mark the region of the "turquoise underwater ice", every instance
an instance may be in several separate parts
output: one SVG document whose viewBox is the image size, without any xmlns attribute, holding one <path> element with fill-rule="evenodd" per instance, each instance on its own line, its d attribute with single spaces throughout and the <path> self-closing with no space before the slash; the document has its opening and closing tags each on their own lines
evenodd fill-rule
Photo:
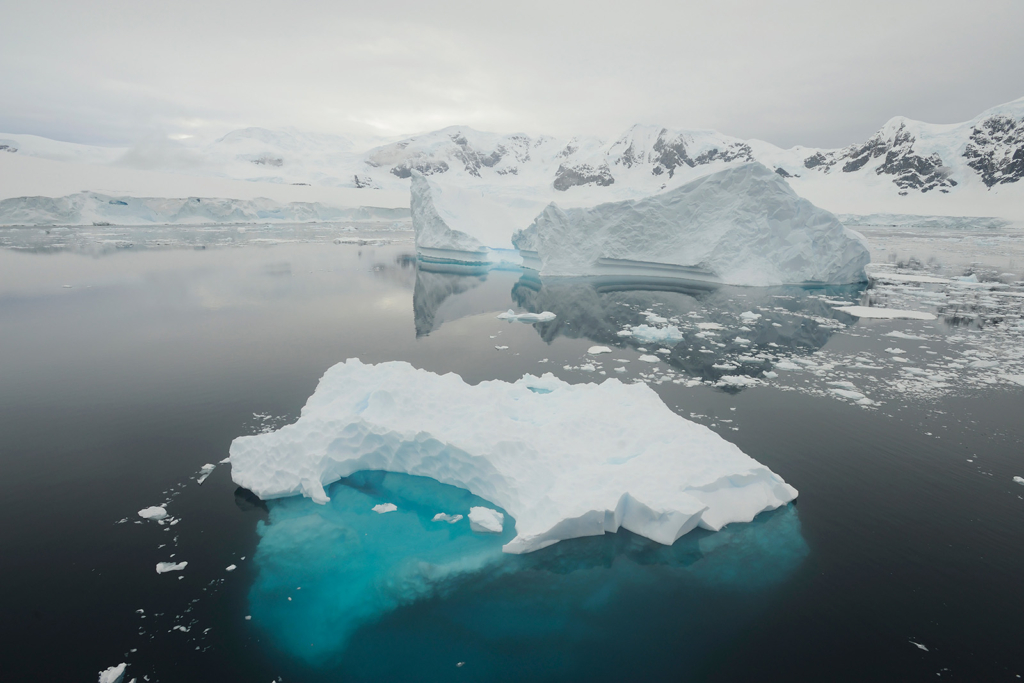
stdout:
<svg viewBox="0 0 1024 683">
<path fill-rule="evenodd" d="M 786 581 L 809 554 L 793 504 L 759 516 L 750 524 L 732 524 L 718 532 L 694 531 L 667 547 L 628 532 L 565 541 L 529 555 L 502 554 L 501 546 L 515 536 L 514 521 L 506 515 L 502 534 L 472 533 L 467 518 L 470 506 L 495 507 L 463 490 L 427 478 L 383 472 L 360 472 L 329 487 L 330 503 L 320 506 L 301 496 L 269 501 L 269 520 L 258 524 L 259 543 L 254 559 L 258 573 L 249 595 L 252 625 L 268 637 L 274 647 L 309 670 L 355 667 L 361 675 L 418 673 L 422 681 L 430 678 L 423 666 L 407 672 L 385 656 L 369 657 L 393 646 L 409 653 L 410 659 L 446 657 L 454 639 L 481 660 L 493 649 L 498 660 L 510 641 L 544 649 L 552 639 L 597 643 L 609 638 L 606 611 L 618 611 L 630 601 L 658 600 L 661 593 L 686 596 L 694 615 L 715 608 L 716 595 L 737 605 Z M 402 643 L 387 628 L 416 608 L 432 610 L 432 624 L 397 627 Z M 440 512 L 465 516 L 455 524 L 431 520 Z M 381 503 L 395 503 L 397 510 L 379 515 L 371 509 Z"/>
</svg>

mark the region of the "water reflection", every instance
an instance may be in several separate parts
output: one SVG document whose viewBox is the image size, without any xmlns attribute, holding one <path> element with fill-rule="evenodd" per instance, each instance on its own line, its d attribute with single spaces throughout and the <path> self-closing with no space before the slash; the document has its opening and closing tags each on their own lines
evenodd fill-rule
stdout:
<svg viewBox="0 0 1024 683">
<path fill-rule="evenodd" d="M 542 339 L 550 343 L 559 337 L 584 338 L 598 344 L 656 354 L 676 371 L 703 381 L 717 381 L 726 376 L 760 377 L 782 359 L 803 358 L 822 348 L 836 332 L 854 319 L 833 309 L 836 304 L 858 302 L 865 284 L 824 287 L 786 286 L 766 288 L 732 287 L 678 281 L 593 278 L 562 278 L 540 279 L 534 271 L 524 271 L 510 291 L 511 305 L 530 312 L 552 311 L 558 316 L 554 321 L 532 325 Z M 417 334 L 427 334 L 442 323 L 437 312 L 443 307 L 451 312 L 459 308 L 452 299 L 486 281 L 486 273 L 469 275 L 452 272 L 426 272 L 420 263 L 414 299 Z M 505 310 L 506 301 L 489 301 L 490 310 Z"/>
</svg>

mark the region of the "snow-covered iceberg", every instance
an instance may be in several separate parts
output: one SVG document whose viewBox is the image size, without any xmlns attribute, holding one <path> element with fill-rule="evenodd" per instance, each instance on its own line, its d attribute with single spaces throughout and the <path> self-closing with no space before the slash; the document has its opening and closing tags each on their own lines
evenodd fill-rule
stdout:
<svg viewBox="0 0 1024 683">
<path fill-rule="evenodd" d="M 642 199 L 608 203 L 588 208 L 561 209 L 556 203 L 549 204 L 529 228 L 517 232 L 512 241 L 524 254 L 524 265 L 534 264 L 542 276 L 582 276 L 603 275 L 667 277 L 753 286 L 811 283 L 839 284 L 866 281 L 865 266 L 871 258 L 863 236 L 845 228 L 835 216 L 798 196 L 780 175 L 755 162 L 714 173 L 669 191 Z"/>
<path fill-rule="evenodd" d="M 542 377 L 527 376 L 512 384 L 497 380 L 468 385 L 457 374 L 437 375 L 398 361 L 370 366 L 352 358 L 327 370 L 296 423 L 272 433 L 235 438 L 229 450 L 233 481 L 265 499 L 303 494 L 320 503 L 329 501 L 323 486 L 362 470 L 380 470 L 423 476 L 467 490 L 505 510 L 514 521 L 516 536 L 502 548 L 509 553 L 527 553 L 566 539 L 615 532 L 621 527 L 667 545 L 696 527 L 716 530 L 732 522 L 749 522 L 759 513 L 791 502 L 798 493 L 774 473 L 707 428 L 675 415 L 648 386 L 609 379 L 601 384 L 570 385 L 549 374 Z"/>
<path fill-rule="evenodd" d="M 463 187 L 439 182 L 412 170 L 410 205 L 417 249 L 421 257 L 442 262 L 488 263 L 506 260 L 518 262 L 519 258 L 513 249 L 512 236 L 515 231 L 529 225 L 544 206 L 543 202 L 521 197 L 498 197 L 482 189 Z"/>
</svg>

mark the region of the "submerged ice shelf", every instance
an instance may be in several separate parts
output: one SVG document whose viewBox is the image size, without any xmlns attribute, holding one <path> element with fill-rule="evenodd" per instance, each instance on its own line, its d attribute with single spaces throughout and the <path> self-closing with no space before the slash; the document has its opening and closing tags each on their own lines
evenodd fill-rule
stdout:
<svg viewBox="0 0 1024 683">
<path fill-rule="evenodd" d="M 230 448 L 233 481 L 265 499 L 301 494 L 323 504 L 329 500 L 323 486 L 362 470 L 381 470 L 424 476 L 462 488 L 504 509 L 515 521 L 516 536 L 504 546 L 505 553 L 528 553 L 569 538 L 604 534 L 623 528 L 668 545 L 696 527 L 717 530 L 732 522 L 749 522 L 759 513 L 791 502 L 798 493 L 775 474 L 708 429 L 675 415 L 647 385 L 607 380 L 601 384 L 570 385 L 549 374 L 542 377 L 527 376 L 514 383 L 488 380 L 473 387 L 454 374 L 440 376 L 399 361 L 370 366 L 352 358 L 327 370 L 297 422 L 272 433 L 236 438 Z"/>
</svg>

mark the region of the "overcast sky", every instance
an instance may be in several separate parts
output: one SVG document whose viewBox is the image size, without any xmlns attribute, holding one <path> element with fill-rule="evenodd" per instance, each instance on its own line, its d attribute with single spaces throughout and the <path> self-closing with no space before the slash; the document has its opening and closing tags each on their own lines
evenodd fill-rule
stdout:
<svg viewBox="0 0 1024 683">
<path fill-rule="evenodd" d="M 946 123 L 967 120 L 988 107 L 1024 96 L 1024 1 L 970 2 L 921 1 L 705 2 L 596 1 L 432 2 L 205 0 L 99 0 L 83 1 L 0 0 L 0 132 L 36 134 L 79 142 L 127 144 L 149 135 L 216 135 L 243 126 L 292 127 L 318 132 L 396 135 L 461 124 L 498 132 L 615 135 L 637 121 L 681 128 L 713 128 L 738 137 L 764 139 L 780 145 L 841 146 L 862 140 L 895 115 Z"/>
</svg>

